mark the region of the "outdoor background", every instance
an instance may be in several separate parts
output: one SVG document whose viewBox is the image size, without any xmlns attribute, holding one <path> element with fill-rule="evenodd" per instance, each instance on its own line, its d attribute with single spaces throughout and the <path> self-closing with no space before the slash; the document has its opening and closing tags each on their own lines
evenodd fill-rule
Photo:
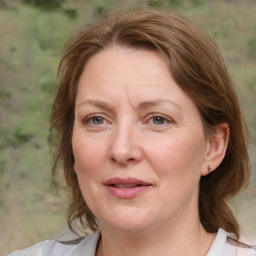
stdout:
<svg viewBox="0 0 256 256">
<path fill-rule="evenodd" d="M 49 115 L 57 81 L 57 67 L 66 40 L 75 29 L 95 18 L 105 9 L 143 4 L 164 6 L 179 10 L 211 36 L 217 43 L 223 55 L 233 79 L 239 96 L 243 112 L 247 121 L 250 132 L 250 151 L 252 163 L 252 175 L 249 189 L 232 202 L 246 236 L 256 243 L 256 143 L 256 14 L 256 0 L 171 0 L 161 1 L 131 0 L 127 1 L 101 0 L 0 0 L 0 231 L 0 256 L 15 249 L 26 247 L 38 241 L 58 235 L 66 229 L 65 219 L 66 195 L 58 196 L 53 191 L 50 185 L 51 173 L 51 159 L 48 141 Z"/>
</svg>

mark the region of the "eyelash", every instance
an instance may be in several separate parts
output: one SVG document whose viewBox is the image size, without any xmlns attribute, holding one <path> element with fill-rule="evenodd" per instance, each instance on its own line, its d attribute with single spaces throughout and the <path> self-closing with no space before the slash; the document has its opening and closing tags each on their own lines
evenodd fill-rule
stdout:
<svg viewBox="0 0 256 256">
<path fill-rule="evenodd" d="M 150 116 L 147 118 L 145 123 L 152 121 L 151 125 L 161 126 L 165 125 L 169 123 L 173 123 L 173 120 L 172 120 L 164 115 L 157 113 L 153 113 L 148 115 Z M 93 126 L 94 127 L 103 125 L 107 122 L 109 122 L 100 114 L 96 114 L 94 115 L 90 115 L 83 119 L 82 122 L 85 125 Z M 154 123 L 154 119 L 157 118 L 161 118 L 163 122 L 163 123 L 158 124 Z M 98 118 L 102 119 L 102 123 L 98 124 L 94 123 L 94 119 L 95 120 Z"/>
<path fill-rule="evenodd" d="M 152 120 L 152 122 L 154 118 L 160 118 L 166 123 L 157 124 L 153 123 L 153 125 L 162 126 L 160 125 L 165 125 L 169 123 L 170 123 L 174 122 L 169 118 L 168 118 L 164 115 L 156 113 L 152 113 L 154 114 L 150 114 L 150 119 L 149 117 L 148 121 Z"/>
<path fill-rule="evenodd" d="M 92 123 L 89 121 L 93 121 L 92 122 L 98 118 L 100 118 L 104 121 L 102 122 L 106 122 L 107 120 L 99 114 L 95 115 L 90 115 L 84 119 L 83 118 L 82 122 L 84 125 L 99 126 L 104 124 L 105 123 L 99 124 Z"/>
</svg>

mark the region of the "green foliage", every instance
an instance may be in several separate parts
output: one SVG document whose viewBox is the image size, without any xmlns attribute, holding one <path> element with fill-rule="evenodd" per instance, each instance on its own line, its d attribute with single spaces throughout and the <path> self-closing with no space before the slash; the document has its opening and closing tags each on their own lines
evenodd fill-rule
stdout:
<svg viewBox="0 0 256 256">
<path fill-rule="evenodd" d="M 28 133 L 24 131 L 19 127 L 18 127 L 15 132 L 14 135 L 14 137 L 15 141 L 14 141 L 16 145 L 22 144 L 30 141 L 34 136 L 33 134 Z"/>
<path fill-rule="evenodd" d="M 0 9 L 7 9 L 7 5 L 5 1 L 6 0 L 0 0 Z"/>
<path fill-rule="evenodd" d="M 192 0 L 192 5 L 195 7 L 199 7 L 205 3 L 205 1 L 203 0 Z"/>
<path fill-rule="evenodd" d="M 148 0 L 148 6 L 154 7 L 157 8 L 163 6 L 163 1 L 161 0 Z"/>
<path fill-rule="evenodd" d="M 256 93 L 256 81 L 250 81 L 249 83 L 248 81 L 248 86 L 252 92 Z"/>
<path fill-rule="evenodd" d="M 7 99 L 11 98 L 11 92 L 5 89 L 0 89 L 0 101 L 3 101 Z"/>
<path fill-rule="evenodd" d="M 59 8 L 61 7 L 64 2 L 64 0 L 22 0 L 23 2 L 23 3 L 35 6 L 36 7 L 48 10 Z"/>
<path fill-rule="evenodd" d="M 69 8 L 64 9 L 62 10 L 63 12 L 69 19 L 74 20 L 78 18 L 78 11 L 75 9 Z"/>
<path fill-rule="evenodd" d="M 169 7 L 174 8 L 174 9 L 181 8 L 183 4 L 182 5 L 182 0 L 169 0 Z"/>
<path fill-rule="evenodd" d="M 247 42 L 248 46 L 248 53 L 250 58 L 256 58 L 256 37 L 250 37 L 252 38 L 248 38 Z"/>
<path fill-rule="evenodd" d="M 66 12 L 64 16 L 62 12 L 51 12 L 50 14 L 43 12 L 44 13 L 37 12 L 41 14 L 34 17 L 33 24 L 30 25 L 29 33 L 31 38 L 33 39 L 31 43 L 33 43 L 35 47 L 39 47 L 41 58 L 49 57 L 48 58 L 52 57 L 45 53 L 46 50 L 53 50 L 56 54 L 58 50 L 62 48 L 64 42 L 65 42 L 68 31 L 65 28 L 70 21 L 71 17 Z M 39 55 L 39 51 L 37 54 Z"/>
<path fill-rule="evenodd" d="M 93 12 L 94 18 L 100 17 L 99 16 L 105 11 L 105 6 L 101 5 L 97 5 L 93 8 Z"/>
<path fill-rule="evenodd" d="M 41 90 L 48 95 L 52 95 L 54 91 L 54 88 L 55 82 L 49 80 L 49 81 L 42 82 L 40 85 Z"/>
<path fill-rule="evenodd" d="M 0 178 L 5 174 L 7 170 L 6 169 L 7 161 L 3 159 L 0 159 Z"/>
</svg>

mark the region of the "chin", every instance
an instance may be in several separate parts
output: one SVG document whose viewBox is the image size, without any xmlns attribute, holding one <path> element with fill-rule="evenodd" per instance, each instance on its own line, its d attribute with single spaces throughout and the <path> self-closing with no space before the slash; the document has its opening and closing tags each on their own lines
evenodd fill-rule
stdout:
<svg viewBox="0 0 256 256">
<path fill-rule="evenodd" d="M 116 231 L 119 232 L 123 232 L 126 234 L 138 234 L 143 233 L 146 231 L 148 231 L 150 225 L 149 225 L 146 223 L 140 223 L 136 222 L 129 220 L 131 221 L 124 220 L 120 220 L 120 222 L 118 223 L 114 222 L 110 223 L 107 224 L 111 225 L 111 228 Z"/>
<path fill-rule="evenodd" d="M 132 207 L 130 207 L 122 209 L 122 211 L 118 210 L 113 210 L 110 215 L 110 216 L 101 221 L 100 222 L 100 226 L 104 226 L 104 224 L 105 224 L 111 228 L 120 231 L 131 233 L 139 233 L 144 231 L 148 229 L 154 223 L 152 213 L 146 211 L 142 213 L 142 210 L 135 208 L 137 209 L 132 209 Z"/>
</svg>

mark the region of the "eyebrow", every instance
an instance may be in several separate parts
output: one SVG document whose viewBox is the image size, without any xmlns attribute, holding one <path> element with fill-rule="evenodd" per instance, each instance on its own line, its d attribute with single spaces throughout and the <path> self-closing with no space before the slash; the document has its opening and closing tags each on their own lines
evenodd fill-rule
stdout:
<svg viewBox="0 0 256 256">
<path fill-rule="evenodd" d="M 79 107 L 83 105 L 92 105 L 97 107 L 100 108 L 104 109 L 109 110 L 111 109 L 111 105 L 110 105 L 107 103 L 102 101 L 94 100 L 86 100 L 86 101 L 79 103 L 77 107 Z"/>
<path fill-rule="evenodd" d="M 167 103 L 172 105 L 180 109 L 181 109 L 181 106 L 177 103 L 174 101 L 167 99 L 159 99 L 155 100 L 142 102 L 138 105 L 138 109 L 145 109 Z M 111 105 L 105 102 L 96 100 L 86 100 L 86 101 L 79 103 L 77 107 L 79 107 L 86 104 L 95 106 L 102 109 L 110 110 L 114 107 L 111 107 Z"/>
<path fill-rule="evenodd" d="M 167 103 L 172 105 L 180 109 L 181 109 L 181 106 L 177 103 L 174 101 L 167 99 L 156 99 L 158 100 L 147 101 L 140 103 L 138 106 L 139 109 L 144 109 L 152 107 L 163 104 L 166 104 Z"/>
</svg>

